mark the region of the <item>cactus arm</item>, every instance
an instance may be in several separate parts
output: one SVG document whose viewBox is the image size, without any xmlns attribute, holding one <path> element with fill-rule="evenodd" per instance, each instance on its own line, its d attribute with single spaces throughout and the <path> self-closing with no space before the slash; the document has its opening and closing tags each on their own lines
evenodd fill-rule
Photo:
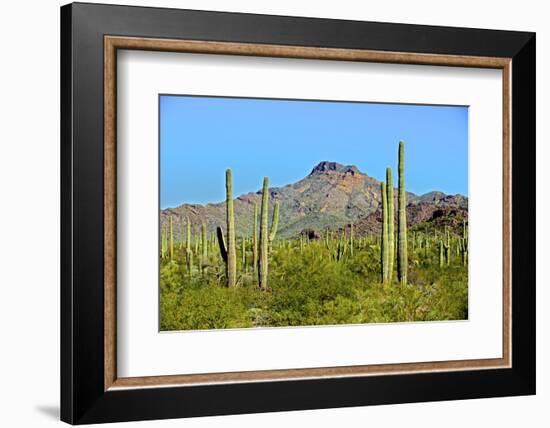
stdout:
<svg viewBox="0 0 550 428">
<path fill-rule="evenodd" d="M 277 232 L 279 219 L 279 202 L 275 202 L 273 211 L 271 229 L 269 235 L 269 241 L 270 245 L 271 245 L 275 238 Z"/>
<path fill-rule="evenodd" d="M 216 232 L 219 247 L 221 256 L 225 264 L 226 262 L 227 264 L 227 249 L 223 232 L 221 227 L 217 227 Z"/>
<path fill-rule="evenodd" d="M 450 237 L 449 230 L 447 226 L 445 226 L 445 230 L 446 242 L 444 246 L 445 248 L 446 265 L 450 265 L 451 249 L 450 241 Z"/>
</svg>

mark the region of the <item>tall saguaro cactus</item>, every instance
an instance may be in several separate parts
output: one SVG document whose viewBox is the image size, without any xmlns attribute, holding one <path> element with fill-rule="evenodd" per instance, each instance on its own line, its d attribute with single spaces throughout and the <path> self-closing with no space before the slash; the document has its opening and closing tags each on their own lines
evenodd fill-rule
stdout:
<svg viewBox="0 0 550 428">
<path fill-rule="evenodd" d="M 405 162 L 404 158 L 405 154 L 404 149 L 404 141 L 399 141 L 398 162 L 398 260 L 397 258 L 398 278 L 402 286 L 407 284 L 408 257 L 407 254 L 407 231 L 406 208 L 405 174 Z"/>
<path fill-rule="evenodd" d="M 226 169 L 226 205 L 227 249 L 227 261 L 226 265 L 227 283 L 227 287 L 234 287 L 236 284 L 236 268 L 237 264 L 236 257 L 235 227 L 234 222 L 233 197 L 232 188 L 232 173 L 231 169 Z"/>
<path fill-rule="evenodd" d="M 381 282 L 386 283 L 388 279 L 388 267 L 389 269 L 388 260 L 389 253 L 388 242 L 388 215 L 387 194 L 387 190 L 386 183 L 382 181 L 381 184 L 381 188 L 382 210 L 381 214 L 382 218 L 382 226 L 381 249 Z"/>
<path fill-rule="evenodd" d="M 272 222 L 270 231 L 269 236 L 269 251 L 271 251 L 273 241 L 274 241 L 277 232 L 279 219 L 279 212 L 280 208 L 279 206 L 279 202 L 275 202 L 274 208 L 272 216 Z"/>
<path fill-rule="evenodd" d="M 392 171 L 389 166 L 386 170 L 386 188 L 387 196 L 388 218 L 388 249 L 388 282 L 392 281 L 395 256 L 394 222 L 394 207 L 393 184 Z"/>
<path fill-rule="evenodd" d="M 254 206 L 254 210 L 253 229 L 252 238 L 253 264 L 252 268 L 253 272 L 256 272 L 258 263 L 258 206 L 255 202 Z"/>
<path fill-rule="evenodd" d="M 269 239 L 268 230 L 268 206 L 269 202 L 268 183 L 268 177 L 264 177 L 263 183 L 262 198 L 260 218 L 259 253 L 259 287 L 264 290 L 267 290 L 268 268 L 268 243 Z"/>
</svg>

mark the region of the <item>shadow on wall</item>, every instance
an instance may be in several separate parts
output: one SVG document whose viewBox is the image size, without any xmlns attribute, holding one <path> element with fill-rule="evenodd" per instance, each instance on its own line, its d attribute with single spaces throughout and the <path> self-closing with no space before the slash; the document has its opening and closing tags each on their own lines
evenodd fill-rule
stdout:
<svg viewBox="0 0 550 428">
<path fill-rule="evenodd" d="M 37 411 L 38 411 L 48 417 L 57 420 L 61 419 L 60 418 L 60 411 L 59 406 L 55 405 L 39 405 L 35 407 Z"/>
</svg>

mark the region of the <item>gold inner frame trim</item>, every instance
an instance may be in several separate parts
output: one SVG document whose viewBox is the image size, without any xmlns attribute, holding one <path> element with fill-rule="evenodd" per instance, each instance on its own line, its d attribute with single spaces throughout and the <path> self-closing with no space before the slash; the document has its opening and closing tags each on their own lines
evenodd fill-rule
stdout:
<svg viewBox="0 0 550 428">
<path fill-rule="evenodd" d="M 224 42 L 105 36 L 104 41 L 104 390 L 172 386 L 187 386 L 209 384 L 291 380 L 319 378 L 357 377 L 373 375 L 389 375 L 411 373 L 490 369 L 511 367 L 511 276 L 512 272 L 511 259 L 511 187 L 512 183 L 511 154 L 511 58 L 429 54 L 364 50 Z M 271 57 L 405 64 L 451 66 L 501 69 L 503 86 L 503 255 L 503 318 L 502 327 L 503 341 L 502 358 L 370 365 L 216 373 L 117 378 L 116 355 L 116 223 L 116 191 L 117 187 L 116 152 L 116 123 L 117 49 Z"/>
</svg>

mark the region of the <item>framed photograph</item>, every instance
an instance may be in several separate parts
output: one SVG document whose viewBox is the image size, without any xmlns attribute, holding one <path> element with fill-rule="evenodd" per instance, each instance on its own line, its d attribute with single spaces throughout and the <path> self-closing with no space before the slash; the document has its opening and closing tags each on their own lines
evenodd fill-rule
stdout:
<svg viewBox="0 0 550 428">
<path fill-rule="evenodd" d="M 535 394 L 535 37 L 532 33 L 76 3 L 61 7 L 61 153 L 62 159 L 61 420 L 75 424 Z"/>
</svg>

